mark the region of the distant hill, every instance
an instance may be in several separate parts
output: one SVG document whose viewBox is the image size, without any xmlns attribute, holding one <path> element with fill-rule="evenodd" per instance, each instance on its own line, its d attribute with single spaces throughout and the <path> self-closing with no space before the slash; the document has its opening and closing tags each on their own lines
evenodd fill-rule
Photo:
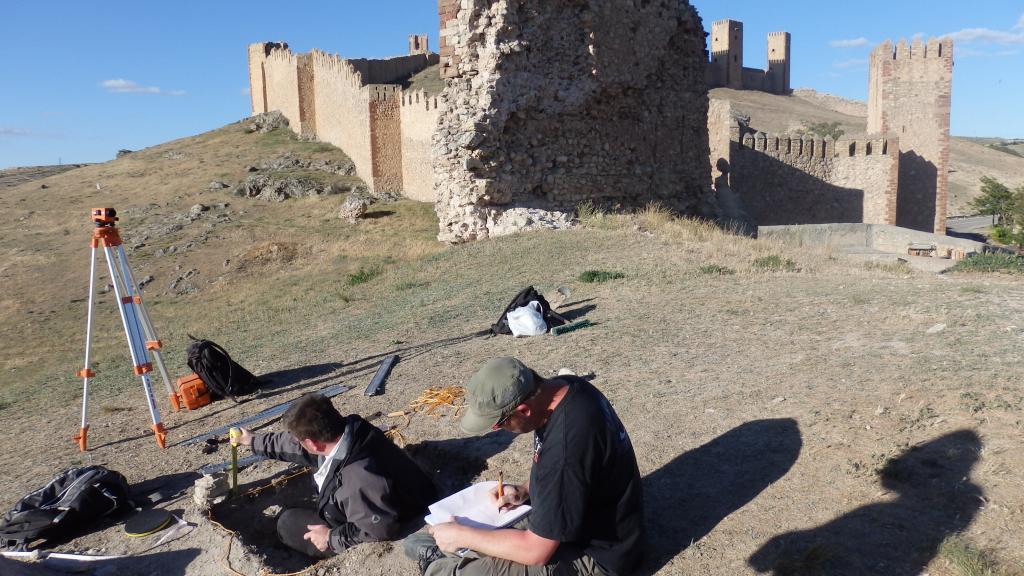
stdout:
<svg viewBox="0 0 1024 576">
<path fill-rule="evenodd" d="M 846 136 L 858 137 L 866 133 L 866 103 L 806 89 L 795 90 L 792 96 L 779 96 L 766 93 L 719 88 L 711 91 L 711 98 L 732 101 L 735 110 L 750 117 L 750 125 L 757 130 L 780 133 L 798 130 L 812 124 L 837 122 Z M 996 138 L 971 138 L 954 136 L 951 140 L 950 153 L 950 165 L 949 216 L 970 214 L 969 203 L 978 193 L 981 176 L 991 176 L 1013 187 L 1024 184 L 1024 140 L 1007 140 Z"/>
</svg>

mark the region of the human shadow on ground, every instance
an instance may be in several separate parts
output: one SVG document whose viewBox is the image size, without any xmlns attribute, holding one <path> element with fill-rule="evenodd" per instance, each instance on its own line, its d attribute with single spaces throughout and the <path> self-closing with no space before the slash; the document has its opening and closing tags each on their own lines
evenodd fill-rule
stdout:
<svg viewBox="0 0 1024 576">
<path fill-rule="evenodd" d="M 704 537 L 722 520 L 751 501 L 766 488 L 786 474 L 797 460 L 803 445 L 797 421 L 791 419 L 772 419 L 747 422 L 695 449 L 680 455 L 643 479 L 646 525 L 647 555 L 640 574 L 655 574 L 685 548 Z"/>
<path fill-rule="evenodd" d="M 517 435 L 504 431 L 495 431 L 480 437 L 458 438 L 443 440 L 429 440 L 407 446 L 406 451 L 434 481 L 442 498 L 466 487 L 488 467 L 487 460 L 506 450 Z"/>
<path fill-rule="evenodd" d="M 770 572 L 776 576 L 794 576 L 817 574 L 844 576 L 918 576 L 934 558 L 944 538 L 967 528 L 981 506 L 982 489 L 970 481 L 969 475 L 979 456 L 982 444 L 976 432 L 961 429 L 912 448 L 890 461 L 878 472 L 883 487 L 898 495 L 894 500 L 869 504 L 848 512 L 821 526 L 807 530 L 790 532 L 774 537 L 747 560 L 757 572 Z"/>
</svg>

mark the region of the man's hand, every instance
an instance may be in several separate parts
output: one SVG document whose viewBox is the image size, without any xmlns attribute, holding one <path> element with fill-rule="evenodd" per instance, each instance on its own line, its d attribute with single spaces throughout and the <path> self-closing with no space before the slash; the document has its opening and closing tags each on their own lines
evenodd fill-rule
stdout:
<svg viewBox="0 0 1024 576">
<path fill-rule="evenodd" d="M 521 485 L 503 484 L 503 497 L 498 497 L 498 486 L 489 491 L 489 497 L 491 505 L 498 507 L 499 510 L 508 510 L 513 509 L 525 503 L 529 498 L 529 492 L 527 486 Z"/>
<path fill-rule="evenodd" d="M 322 552 L 326 552 L 329 545 L 329 538 L 330 530 L 327 525 L 307 525 L 308 532 L 304 535 L 304 539 L 310 541 L 316 548 Z"/>
<path fill-rule="evenodd" d="M 254 436 L 250 431 L 244 428 L 238 428 L 241 434 L 237 438 L 237 444 L 251 447 Z"/>
<path fill-rule="evenodd" d="M 459 524 L 453 519 L 449 522 L 428 527 L 429 532 L 434 538 L 438 546 L 443 552 L 452 553 L 456 553 L 461 549 L 466 547 L 462 542 L 465 527 Z"/>
</svg>

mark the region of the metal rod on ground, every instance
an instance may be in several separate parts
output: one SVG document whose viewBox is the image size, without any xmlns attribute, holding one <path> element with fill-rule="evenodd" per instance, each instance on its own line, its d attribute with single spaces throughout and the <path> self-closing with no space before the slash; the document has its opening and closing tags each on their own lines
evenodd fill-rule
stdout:
<svg viewBox="0 0 1024 576">
<path fill-rule="evenodd" d="M 398 361 L 398 355 L 392 355 L 385 358 L 382 362 L 371 382 L 363 393 L 367 396 L 375 396 L 383 393 L 383 385 L 394 364 Z"/>
<path fill-rule="evenodd" d="M 242 419 L 220 427 L 210 431 L 173 444 L 172 446 L 183 445 L 188 445 L 226 434 L 233 427 L 245 427 L 250 424 L 262 420 L 269 420 L 281 416 L 296 399 L 293 399 L 274 406 Z M 330 399 L 352 388 L 348 386 L 337 384 L 324 389 L 317 393 Z"/>
</svg>

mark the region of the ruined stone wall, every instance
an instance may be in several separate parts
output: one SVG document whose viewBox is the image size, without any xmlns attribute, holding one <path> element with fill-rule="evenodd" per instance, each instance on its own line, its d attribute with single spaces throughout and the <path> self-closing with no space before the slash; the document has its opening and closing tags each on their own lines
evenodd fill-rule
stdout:
<svg viewBox="0 0 1024 576">
<path fill-rule="evenodd" d="M 414 200 L 433 203 L 437 199 L 434 187 L 431 146 L 439 115 L 439 100 L 437 96 L 428 96 L 424 91 L 406 91 L 400 95 L 400 108 L 403 195 Z"/>
<path fill-rule="evenodd" d="M 730 101 L 722 99 L 710 99 L 707 125 L 709 142 L 711 175 L 714 182 L 723 175 L 721 162 L 724 161 L 726 170 L 730 162 L 731 154 L 730 150 L 732 142 L 739 138 L 739 126 L 733 119 L 733 113 Z"/>
<path fill-rule="evenodd" d="M 294 131 L 301 133 L 301 126 L 299 110 L 298 71 L 298 61 L 295 55 L 286 48 L 273 48 L 263 61 L 264 71 L 264 87 L 266 95 L 266 111 L 278 110 L 288 118 L 291 126 Z"/>
<path fill-rule="evenodd" d="M 767 91 L 766 84 L 766 71 L 764 70 L 745 67 L 742 70 L 742 88 L 746 90 Z"/>
<path fill-rule="evenodd" d="M 747 133 L 740 142 L 732 141 L 730 187 L 738 195 L 750 216 L 757 225 L 840 223 L 868 223 L 891 224 L 895 221 L 896 189 L 899 167 L 898 144 L 884 139 L 833 142 L 828 140 L 759 133 Z"/>
<path fill-rule="evenodd" d="M 403 190 L 402 179 L 402 143 L 400 109 L 400 101 L 396 94 L 379 93 L 370 100 L 370 131 L 372 166 L 372 172 L 375 191 L 381 193 L 399 193 Z"/>
<path fill-rule="evenodd" d="M 571 212 L 582 201 L 626 207 L 657 201 L 684 214 L 713 212 L 708 161 L 706 55 L 702 22 L 694 9 L 681 0 L 655 0 L 627 4 L 614 0 L 593 0 L 585 5 L 569 0 L 463 0 L 453 19 L 443 21 L 443 46 L 453 49 L 446 63 L 453 68 L 445 91 L 433 151 L 441 240 L 456 242 L 488 237 L 505 212 L 516 206 Z"/>
<path fill-rule="evenodd" d="M 341 148 L 352 160 L 356 167 L 357 174 L 374 190 L 373 167 L 370 134 L 370 94 L 364 87 L 360 73 L 345 60 L 337 56 L 315 50 L 310 53 L 314 78 L 314 86 L 316 117 L 316 134 L 319 139 Z"/>
<path fill-rule="evenodd" d="M 870 57 L 869 72 L 868 133 L 895 134 L 900 141 L 900 165 L 897 225 L 910 228 L 944 234 L 948 198 L 949 138 L 953 53 L 952 39 L 933 39 L 926 43 L 916 40 L 911 44 L 902 40 L 894 46 L 888 41 L 875 48 Z"/>
</svg>

